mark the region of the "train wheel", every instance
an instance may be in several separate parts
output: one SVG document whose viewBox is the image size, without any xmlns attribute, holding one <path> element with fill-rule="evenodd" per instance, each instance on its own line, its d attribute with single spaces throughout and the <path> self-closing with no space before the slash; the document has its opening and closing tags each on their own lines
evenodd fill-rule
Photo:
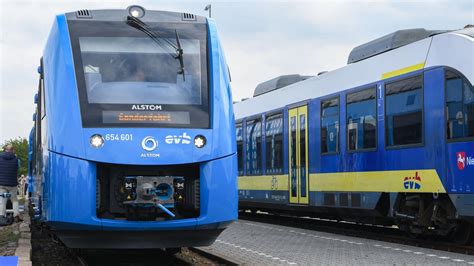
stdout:
<svg viewBox="0 0 474 266">
<path fill-rule="evenodd" d="M 410 226 L 410 223 L 406 222 L 403 222 L 398 224 L 399 229 L 404 232 L 407 237 L 414 239 L 418 239 L 420 236 L 420 234 L 415 233 Z"/>
<path fill-rule="evenodd" d="M 450 235 L 450 239 L 457 244 L 463 245 L 468 244 L 473 240 L 474 232 L 474 228 L 472 227 L 474 226 L 469 223 L 464 221 L 459 221 L 458 224 L 453 230 Z"/>
</svg>

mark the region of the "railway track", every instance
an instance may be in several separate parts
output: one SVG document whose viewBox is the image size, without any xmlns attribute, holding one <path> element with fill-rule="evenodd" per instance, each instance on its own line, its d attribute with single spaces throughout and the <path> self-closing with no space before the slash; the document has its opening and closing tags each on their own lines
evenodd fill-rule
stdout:
<svg viewBox="0 0 474 266">
<path fill-rule="evenodd" d="M 209 253 L 203 250 L 194 248 L 183 248 L 181 251 L 174 254 L 160 250 L 137 250 L 105 251 L 101 250 L 76 253 L 77 264 L 82 266 L 103 265 L 124 265 L 128 266 L 143 265 L 219 265 L 236 265 L 233 263 L 225 259 Z"/>
<path fill-rule="evenodd" d="M 229 260 L 209 253 L 204 250 L 197 248 L 184 248 L 180 250 L 174 250 L 174 252 L 168 252 L 159 249 L 147 250 L 77 250 L 68 248 L 61 243 L 49 230 L 38 223 L 32 222 L 32 259 L 33 265 L 59 265 L 84 266 L 101 265 L 101 266 L 112 265 L 136 266 L 151 265 L 237 265 Z"/>
<path fill-rule="evenodd" d="M 259 212 L 255 213 L 245 212 L 239 212 L 239 219 L 247 220 L 265 223 L 282 225 L 287 226 L 331 233 L 388 242 L 426 248 L 470 255 L 474 255 L 474 245 L 460 245 L 449 241 L 444 238 L 432 236 L 427 236 L 423 238 L 411 236 L 401 231 L 396 227 L 383 226 L 348 222 L 325 219 L 321 219 L 305 217 L 299 217 L 284 215 L 276 215 Z"/>
<path fill-rule="evenodd" d="M 99 265 L 103 266 L 110 265 L 124 265 L 128 266 L 149 265 L 227 265 L 238 265 L 229 259 L 212 254 L 203 249 L 191 247 L 173 251 L 171 252 L 158 249 L 148 250 L 95 250 L 83 251 L 67 248 L 48 228 L 43 226 L 40 222 L 31 221 L 32 245 L 32 254 L 31 258 L 34 265 L 71 265 L 86 266 Z M 29 209 L 30 213 L 33 210 Z"/>
</svg>

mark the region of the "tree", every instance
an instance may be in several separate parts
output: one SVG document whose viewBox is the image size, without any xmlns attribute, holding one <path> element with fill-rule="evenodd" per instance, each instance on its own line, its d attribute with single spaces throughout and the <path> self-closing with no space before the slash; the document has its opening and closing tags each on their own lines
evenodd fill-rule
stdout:
<svg viewBox="0 0 474 266">
<path fill-rule="evenodd" d="M 26 138 L 20 137 L 16 137 L 18 138 L 8 140 L 3 143 L 0 147 L 4 147 L 4 146 L 9 144 L 13 146 L 16 152 L 16 156 L 20 159 L 20 164 L 19 175 L 23 175 L 27 176 L 28 168 L 28 141 Z"/>
</svg>

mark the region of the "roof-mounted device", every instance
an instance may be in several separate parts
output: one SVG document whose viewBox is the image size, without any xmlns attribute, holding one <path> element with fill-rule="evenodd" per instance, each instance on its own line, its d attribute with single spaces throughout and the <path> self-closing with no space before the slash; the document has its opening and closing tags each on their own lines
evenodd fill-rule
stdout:
<svg viewBox="0 0 474 266">
<path fill-rule="evenodd" d="M 448 31 L 434 30 L 428 30 L 421 28 L 415 29 L 409 29 L 396 31 L 392 33 L 356 47 L 352 49 L 348 59 L 348 64 L 354 63 L 368 58 L 391 50 L 401 47 L 420 40 L 424 39 L 437 34 L 443 33 Z"/>
<path fill-rule="evenodd" d="M 314 76 L 302 76 L 298 74 L 294 74 L 292 75 L 283 75 L 267 81 L 260 83 L 255 89 L 253 97 L 255 97 L 287 86 L 295 83 L 301 81 L 305 80 Z"/>
</svg>

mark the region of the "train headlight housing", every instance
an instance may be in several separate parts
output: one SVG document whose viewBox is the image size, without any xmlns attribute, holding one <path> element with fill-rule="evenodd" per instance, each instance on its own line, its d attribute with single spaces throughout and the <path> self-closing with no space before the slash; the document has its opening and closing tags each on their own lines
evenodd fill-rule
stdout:
<svg viewBox="0 0 474 266">
<path fill-rule="evenodd" d="M 99 134 L 95 134 L 91 136 L 90 141 L 91 146 L 95 148 L 101 148 L 104 144 L 104 138 Z"/>
<path fill-rule="evenodd" d="M 197 135 L 194 139 L 194 144 L 197 148 L 201 148 L 205 146 L 206 144 L 206 139 L 205 137 L 201 135 Z"/>
<path fill-rule="evenodd" d="M 132 16 L 136 18 L 140 18 L 144 16 L 145 14 L 145 9 L 142 7 L 137 5 L 133 5 L 126 8 L 128 9 L 128 13 Z"/>
</svg>

